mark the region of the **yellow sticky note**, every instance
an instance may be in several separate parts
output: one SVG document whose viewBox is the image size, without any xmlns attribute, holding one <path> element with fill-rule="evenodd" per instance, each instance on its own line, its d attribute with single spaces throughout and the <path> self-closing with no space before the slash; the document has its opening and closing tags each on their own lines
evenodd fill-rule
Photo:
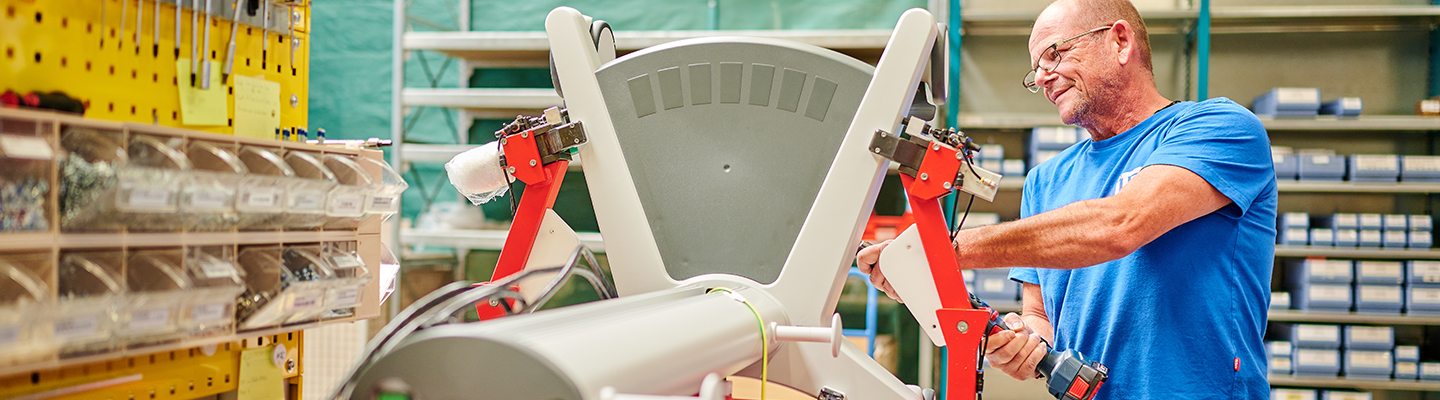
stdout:
<svg viewBox="0 0 1440 400">
<path fill-rule="evenodd" d="M 237 400 L 285 400 L 282 370 L 275 365 L 272 356 L 274 345 L 242 351 L 237 393 Z"/>
<path fill-rule="evenodd" d="M 198 84 L 194 87 L 189 86 L 189 78 L 191 73 L 190 60 L 183 58 L 176 61 L 177 78 L 179 76 L 179 94 L 181 102 L 182 124 L 187 125 L 227 125 L 227 90 L 225 85 L 220 82 L 221 65 L 217 62 L 210 61 L 211 67 L 210 82 L 209 89 L 200 89 Z M 203 71 L 197 71 L 197 80 L 201 74 L 198 73 Z"/>
<path fill-rule="evenodd" d="M 281 88 L 279 83 L 256 78 L 234 75 L 234 116 L 233 120 L 234 134 L 240 136 L 267 139 L 273 139 L 275 129 L 279 127 L 281 107 L 280 96 Z"/>
</svg>

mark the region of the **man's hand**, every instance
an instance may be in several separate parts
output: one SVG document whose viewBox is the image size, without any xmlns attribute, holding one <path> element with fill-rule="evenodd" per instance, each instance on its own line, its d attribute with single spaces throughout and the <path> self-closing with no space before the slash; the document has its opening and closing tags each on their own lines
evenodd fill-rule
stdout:
<svg viewBox="0 0 1440 400">
<path fill-rule="evenodd" d="M 1027 380 L 1037 377 L 1036 368 L 1045 355 L 1046 349 L 1042 342 L 1040 335 L 1034 333 L 1025 325 L 1020 316 L 1014 313 L 1008 313 L 1004 318 L 1006 325 L 1010 326 L 1011 330 L 1005 330 L 989 336 L 985 349 L 986 357 L 991 366 L 1018 380 Z"/>
<path fill-rule="evenodd" d="M 903 303 L 877 266 L 881 251 L 891 243 L 891 239 L 877 244 L 869 246 L 859 251 L 856 258 L 856 263 L 859 270 L 863 273 L 869 274 L 872 285 L 886 294 L 890 298 Z"/>
</svg>

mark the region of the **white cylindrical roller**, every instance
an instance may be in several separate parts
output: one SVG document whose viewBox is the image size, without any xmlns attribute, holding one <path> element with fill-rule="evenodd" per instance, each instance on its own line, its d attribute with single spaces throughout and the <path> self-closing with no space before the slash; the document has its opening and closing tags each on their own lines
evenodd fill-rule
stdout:
<svg viewBox="0 0 1440 400">
<path fill-rule="evenodd" d="M 472 148 L 453 157 L 445 166 L 450 181 L 458 190 L 475 204 L 478 205 L 505 194 L 509 183 L 514 181 L 513 177 L 509 176 L 502 167 L 500 159 L 503 153 L 497 141 Z"/>
<path fill-rule="evenodd" d="M 607 386 L 601 389 L 600 400 L 724 400 L 728 394 L 726 390 L 723 389 L 726 383 L 718 374 L 711 373 L 707 375 L 702 383 L 697 396 L 674 396 L 652 395 L 623 394 L 618 392 L 612 387 Z"/>
<path fill-rule="evenodd" d="M 789 341 L 828 343 L 832 345 L 832 357 L 838 356 L 840 344 L 843 339 L 842 331 L 843 327 L 841 321 L 840 315 L 837 313 L 832 315 L 832 327 L 816 327 L 784 326 L 774 322 L 770 323 L 770 329 L 774 342 Z"/>
</svg>

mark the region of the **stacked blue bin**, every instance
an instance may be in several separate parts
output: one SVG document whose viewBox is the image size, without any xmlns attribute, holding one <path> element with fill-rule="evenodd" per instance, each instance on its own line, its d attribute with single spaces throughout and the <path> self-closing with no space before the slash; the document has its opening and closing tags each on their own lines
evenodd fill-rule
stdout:
<svg viewBox="0 0 1440 400">
<path fill-rule="evenodd" d="M 1403 310 L 1404 303 L 1403 299 L 1405 276 L 1404 262 L 1398 261 L 1378 261 L 1369 260 L 1355 262 L 1355 271 L 1356 281 L 1354 297 L 1356 311 L 1375 313 L 1398 314 Z"/>
</svg>

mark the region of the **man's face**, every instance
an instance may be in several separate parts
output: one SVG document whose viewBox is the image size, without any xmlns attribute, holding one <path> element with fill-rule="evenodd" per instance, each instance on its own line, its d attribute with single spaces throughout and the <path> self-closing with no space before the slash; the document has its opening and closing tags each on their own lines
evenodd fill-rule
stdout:
<svg viewBox="0 0 1440 400">
<path fill-rule="evenodd" d="M 1088 115 L 1095 101 L 1095 92 L 1088 83 L 1096 74 L 1094 55 L 1098 42 L 1088 35 L 1067 42 L 1056 47 L 1051 52 L 1051 46 L 1058 42 L 1082 33 L 1093 27 L 1081 29 L 1065 22 L 1064 15 L 1068 12 L 1066 5 L 1056 4 L 1043 12 L 1036 22 L 1029 41 L 1029 51 L 1032 66 L 1040 66 L 1036 81 L 1049 101 L 1055 104 L 1063 121 L 1068 124 L 1076 124 Z M 1109 31 L 1102 31 L 1091 35 L 1102 35 Z"/>
</svg>

